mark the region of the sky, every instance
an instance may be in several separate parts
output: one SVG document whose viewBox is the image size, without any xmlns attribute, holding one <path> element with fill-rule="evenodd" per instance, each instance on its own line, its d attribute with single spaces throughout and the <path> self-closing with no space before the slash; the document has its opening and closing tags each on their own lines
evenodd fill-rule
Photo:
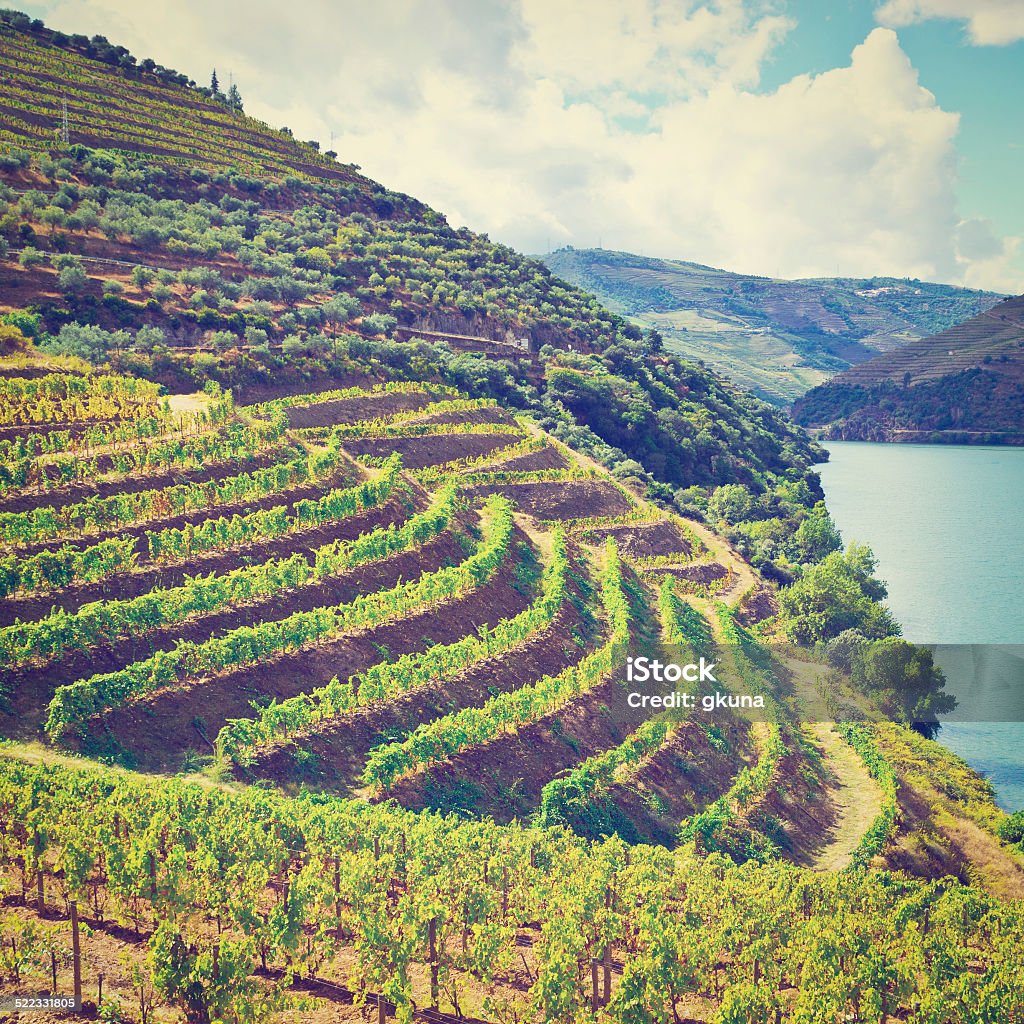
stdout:
<svg viewBox="0 0 1024 1024">
<path fill-rule="evenodd" d="M 332 149 L 392 189 L 412 194 L 443 212 L 453 226 L 466 225 L 525 252 L 598 246 L 778 277 L 891 275 L 1015 293 L 1024 292 L 1024 112 L 1024 0 L 374 0 L 219 1 L 45 0 L 20 5 L 23 10 L 66 32 L 97 33 L 205 83 L 216 66 L 221 83 L 237 82 L 248 113 Z"/>
</svg>

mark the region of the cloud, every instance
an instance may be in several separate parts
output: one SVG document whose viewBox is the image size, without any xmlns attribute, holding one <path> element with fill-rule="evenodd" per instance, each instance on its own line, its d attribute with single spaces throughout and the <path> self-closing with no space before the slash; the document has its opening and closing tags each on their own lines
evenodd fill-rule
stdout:
<svg viewBox="0 0 1024 1024">
<path fill-rule="evenodd" d="M 1008 45 L 1024 38 L 1024 7 L 1019 0 L 888 0 L 876 10 L 876 18 L 881 25 L 896 28 L 907 26 L 931 19 L 947 19 L 966 21 L 969 40 L 976 45 Z"/>
<path fill-rule="evenodd" d="M 990 289 L 1007 293 L 1020 293 L 1022 286 L 1021 275 L 1014 270 L 1013 264 L 1022 247 L 1022 239 L 1013 237 L 999 237 L 995 232 L 992 222 L 985 218 L 972 218 L 961 221 L 957 226 L 955 240 L 957 255 L 965 267 L 962 283 L 968 287 Z"/>
<path fill-rule="evenodd" d="M 760 70 L 791 25 L 769 0 L 629 0 L 378 0 L 373 5 L 307 0 L 296 18 L 276 4 L 181 0 L 175 5 L 136 4 L 133 0 L 52 0 L 39 8 L 48 22 L 69 31 L 100 32 L 204 82 L 215 65 L 223 82 L 232 71 L 251 114 L 332 148 L 390 187 L 413 194 L 444 212 L 455 226 L 464 224 L 530 253 L 565 244 L 623 249 L 774 276 L 891 275 L 1024 288 L 1022 275 L 1013 276 L 1014 240 L 996 239 L 983 255 L 972 243 L 956 201 L 958 119 L 924 89 L 892 29 L 877 28 L 853 51 L 849 66 L 793 79 L 771 92 L 758 89 Z"/>
</svg>

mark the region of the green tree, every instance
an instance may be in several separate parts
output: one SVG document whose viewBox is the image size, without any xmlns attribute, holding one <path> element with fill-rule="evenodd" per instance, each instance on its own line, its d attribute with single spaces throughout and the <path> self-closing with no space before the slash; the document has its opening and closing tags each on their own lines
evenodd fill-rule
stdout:
<svg viewBox="0 0 1024 1024">
<path fill-rule="evenodd" d="M 854 656 L 852 663 L 852 681 L 860 689 L 871 694 L 879 705 L 890 717 L 910 725 L 930 738 L 938 729 L 937 716 L 950 713 L 957 706 L 956 698 L 944 692 L 945 676 L 935 665 L 931 651 L 902 639 L 891 637 L 872 644 Z"/>
<path fill-rule="evenodd" d="M 806 570 L 800 578 L 780 593 L 780 606 L 786 618 L 786 630 L 792 640 L 805 644 L 828 640 L 849 629 L 859 629 L 867 638 L 878 639 L 898 634 L 899 628 L 886 607 L 879 603 L 886 595 L 885 586 L 873 576 L 875 561 L 869 547 L 851 544 L 845 553 L 833 552 Z"/>
<path fill-rule="evenodd" d="M 88 283 L 88 278 L 84 270 L 79 266 L 66 266 L 58 273 L 58 288 L 62 294 L 68 296 L 80 294 L 84 291 Z"/>
<path fill-rule="evenodd" d="M 707 511 L 708 516 L 712 521 L 723 520 L 732 524 L 748 519 L 752 513 L 754 504 L 752 495 L 748 488 L 741 484 L 726 484 L 716 488 L 708 502 Z"/>
<path fill-rule="evenodd" d="M 819 502 L 807 517 L 801 522 L 794 537 L 800 559 L 804 561 L 818 561 L 830 553 L 841 548 L 841 537 L 824 504 Z"/>
</svg>

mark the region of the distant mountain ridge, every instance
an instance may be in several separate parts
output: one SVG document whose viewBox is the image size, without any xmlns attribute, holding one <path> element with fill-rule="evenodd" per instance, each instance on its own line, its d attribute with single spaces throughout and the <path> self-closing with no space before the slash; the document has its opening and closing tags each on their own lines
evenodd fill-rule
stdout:
<svg viewBox="0 0 1024 1024">
<path fill-rule="evenodd" d="M 836 373 L 960 323 L 996 304 L 1003 297 L 995 293 L 898 278 L 823 278 L 792 281 L 738 274 L 688 261 L 662 259 L 600 249 L 561 249 L 542 257 L 557 275 L 594 293 L 606 305 L 662 332 L 668 347 L 692 358 L 700 358 L 761 398 L 784 406 Z"/>
<path fill-rule="evenodd" d="M 793 416 L 800 424 L 820 430 L 827 439 L 1024 444 L 1024 295 L 1005 301 L 959 325 L 846 370 L 828 382 L 811 390 L 794 404 Z"/>
</svg>

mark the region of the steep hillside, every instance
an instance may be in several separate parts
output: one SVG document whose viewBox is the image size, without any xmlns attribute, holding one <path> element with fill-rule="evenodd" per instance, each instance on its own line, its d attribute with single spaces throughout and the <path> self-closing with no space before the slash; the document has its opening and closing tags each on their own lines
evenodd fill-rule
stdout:
<svg viewBox="0 0 1024 1024">
<path fill-rule="evenodd" d="M 105 146 L 6 147 L 0 159 L 0 881 L 0 1006 L 39 991 L 70 992 L 80 1013 L 115 1021 L 253 1024 L 305 1021 L 665 1021 L 840 1020 L 875 1006 L 880 1023 L 941 1006 L 933 1020 L 1010 1020 L 1024 1010 L 1019 984 L 1024 874 L 1013 821 L 995 808 L 990 787 L 908 728 L 943 703 L 941 680 L 924 672 L 849 683 L 868 658 L 910 667 L 867 549 L 842 550 L 811 467 L 820 450 L 779 412 L 662 346 L 535 262 L 463 229 L 413 200 L 310 162 L 284 169 L 271 142 L 246 170 L 129 151 L 115 124 Z M 673 709 L 627 680 L 627 656 L 636 652 L 706 669 Z M 146 92 L 152 83 L 60 40 L 103 89 Z M 34 82 L 20 35 L 3 53 L 25 94 Z M 209 119 L 206 142 L 230 147 L 234 123 Z M 806 728 L 809 709 L 823 702 L 836 728 Z M 129 58 L 95 39 L 86 43 L 121 66 Z M 55 36 L 30 24 L 32 47 Z"/>
<path fill-rule="evenodd" d="M 104 38 L 68 37 L 13 11 L 0 12 L 0 72 L 4 85 L 0 100 L 0 141 L 45 152 L 59 140 L 65 108 L 70 143 L 141 154 L 164 165 L 225 170 L 231 167 L 250 174 L 299 175 L 349 182 L 367 190 L 373 185 L 350 165 L 341 165 L 308 144 L 296 142 L 288 129 L 276 130 L 229 107 L 225 96 L 204 95 L 182 76 L 154 64 L 153 60 L 139 62 L 122 47 L 115 47 Z"/>
<path fill-rule="evenodd" d="M 830 439 L 1024 444 L 1024 296 L 1005 301 L 958 326 L 856 366 L 809 392 L 794 404 L 794 417 L 805 425 L 821 430 Z"/>
<path fill-rule="evenodd" d="M 703 360 L 743 387 L 771 402 L 784 406 L 835 373 L 967 319 L 999 302 L 999 295 L 924 282 L 884 278 L 862 279 L 837 278 L 790 281 L 736 274 L 690 262 L 649 258 L 615 251 L 562 249 L 543 257 L 548 266 L 561 277 L 594 293 L 610 308 L 662 333 L 667 347 L 692 359 Z"/>
</svg>

